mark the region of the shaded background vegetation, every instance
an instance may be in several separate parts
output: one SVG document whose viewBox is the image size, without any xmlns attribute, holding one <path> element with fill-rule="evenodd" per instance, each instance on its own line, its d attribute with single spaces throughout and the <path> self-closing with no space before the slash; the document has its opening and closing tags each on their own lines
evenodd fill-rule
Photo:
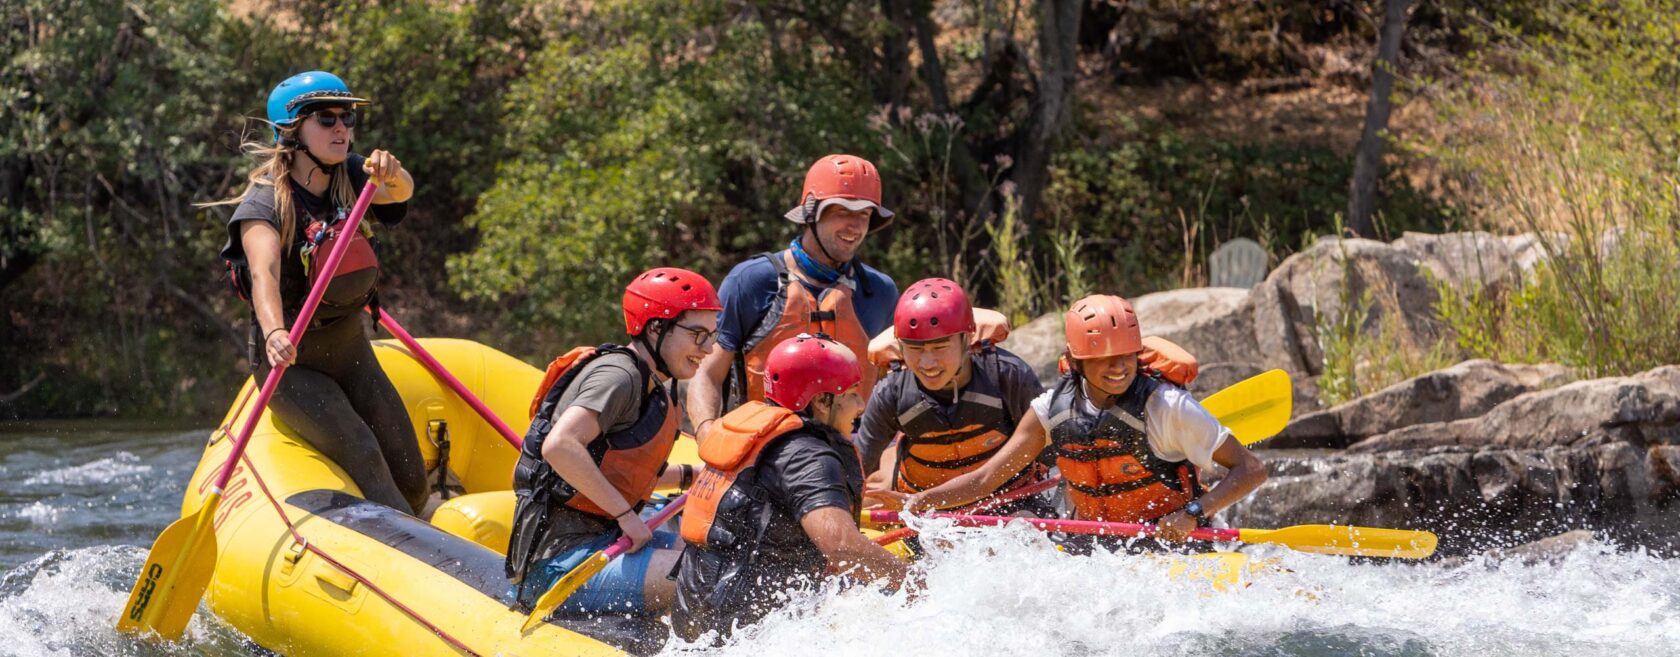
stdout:
<svg viewBox="0 0 1680 657">
<path fill-rule="evenodd" d="M 15 0 L 0 10 L 0 195 L 0 415 L 193 415 L 221 413 L 248 366 L 241 360 L 247 309 L 221 284 L 225 209 L 193 206 L 239 193 L 248 164 L 237 153 L 241 139 L 266 137 L 261 105 L 273 83 L 303 69 L 332 69 L 373 100 L 355 148 L 393 150 L 420 182 L 406 223 L 380 235 L 385 305 L 416 334 L 475 337 L 534 362 L 570 344 L 613 337 L 618 290 L 634 271 L 657 264 L 687 265 L 717 279 L 744 256 L 782 246 L 793 232 L 778 216 L 795 201 L 806 165 L 826 152 L 860 153 L 881 165 L 897 224 L 872 238 L 863 256 L 904 281 L 951 274 L 975 288 L 980 299 L 1022 317 L 1050 311 L 1084 289 L 1136 294 L 1201 282 L 1206 255 L 1223 240 L 1250 236 L 1280 258 L 1339 225 L 1383 2 L 1044 0 L 717 0 L 254 2 L 226 6 L 213 0 Z M 1407 92 L 1445 99 L 1468 84 L 1527 79 L 1545 68 L 1519 58 L 1477 60 L 1501 34 L 1571 34 L 1572 4 L 1439 1 L 1413 8 L 1399 70 Z M 1431 131 L 1391 157 L 1380 189 L 1378 231 L 1436 230 L 1490 207 L 1487 179 L 1498 163 L 1464 150 L 1454 131 Z M 1404 122 L 1432 126 L 1467 106 L 1445 102 Z"/>
</svg>

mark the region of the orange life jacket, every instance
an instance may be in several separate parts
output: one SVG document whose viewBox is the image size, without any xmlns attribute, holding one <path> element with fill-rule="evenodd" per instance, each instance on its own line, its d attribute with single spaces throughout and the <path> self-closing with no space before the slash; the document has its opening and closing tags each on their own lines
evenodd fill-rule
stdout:
<svg viewBox="0 0 1680 657">
<path fill-rule="evenodd" d="M 780 254 L 762 254 L 773 266 L 778 276 L 778 292 L 759 324 L 743 342 L 731 374 L 734 390 L 746 392 L 744 396 L 733 400 L 735 405 L 747 401 L 763 401 L 764 363 L 770 352 L 781 342 L 802 333 L 825 334 L 851 349 L 861 365 L 860 394 L 866 403 L 876 380 L 876 369 L 866 363 L 870 338 L 857 316 L 852 301 L 853 290 L 845 283 L 826 286 L 805 276 L 790 251 L 784 250 Z M 812 287 L 820 290 L 815 295 L 811 291 Z"/>
<path fill-rule="evenodd" d="M 1203 492 L 1195 467 L 1187 461 L 1171 462 L 1156 456 L 1149 447 L 1144 416 L 1146 402 L 1160 386 L 1171 385 L 1151 376 L 1139 376 L 1113 406 L 1093 414 L 1086 410 L 1082 378 L 1073 374 L 1063 376 L 1054 391 L 1046 424 L 1056 462 L 1067 485 L 1076 518 L 1115 522 L 1151 522 L 1183 507 Z"/>
<path fill-rule="evenodd" d="M 883 381 L 896 383 L 898 396 L 896 413 L 900 432 L 895 488 L 901 492 L 912 493 L 930 489 L 978 468 L 999 451 L 1015 428 L 1017 419 L 1009 412 L 999 380 L 1001 367 L 996 348 L 987 344 L 971 356 L 971 378 L 950 418 L 943 417 L 938 408 L 945 403 L 934 399 L 918 385 L 913 372 L 900 368 Z M 1041 478 L 1045 469 L 1033 463 L 1024 469 L 1003 490 Z"/>
<path fill-rule="evenodd" d="M 703 547 L 711 547 L 717 544 L 733 545 L 742 537 L 738 533 L 719 527 L 717 522 L 719 506 L 742 472 L 754 465 L 764 448 L 777 438 L 804 427 L 804 420 L 787 409 L 755 401 L 749 401 L 707 426 L 703 435 L 697 438 L 700 442 L 699 456 L 706 465 L 687 492 L 688 498 L 682 517 L 680 528 L 682 538 L 689 543 Z"/>
</svg>

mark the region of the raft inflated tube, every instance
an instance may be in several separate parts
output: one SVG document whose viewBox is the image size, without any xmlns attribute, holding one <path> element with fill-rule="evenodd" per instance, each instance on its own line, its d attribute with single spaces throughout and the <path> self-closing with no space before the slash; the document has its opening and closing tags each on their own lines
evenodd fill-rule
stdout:
<svg viewBox="0 0 1680 657">
<path fill-rule="evenodd" d="M 228 484 L 214 520 L 220 554 L 206 597 L 208 609 L 264 648 L 293 657 L 357 654 L 370 656 L 449 655 L 616 655 L 622 651 L 590 636 L 608 637 L 627 645 L 616 631 L 596 623 L 549 621 L 522 635 L 519 629 L 526 616 L 513 608 L 513 587 L 505 575 L 502 554 L 484 544 L 506 543 L 504 525 L 511 512 L 510 474 L 518 453 L 471 408 L 398 345 L 379 340 L 374 351 L 403 400 L 428 463 L 437 463 L 438 447 L 427 440 L 445 426 L 450 440 L 449 470 L 469 493 L 438 519 L 441 524 L 470 529 L 475 538 L 464 538 L 413 516 L 364 500 L 348 476 L 266 412 Z M 521 412 L 542 375 L 537 369 L 481 344 L 461 340 L 424 340 L 427 349 L 496 413 L 511 418 Z M 194 514 L 232 444 L 215 433 L 183 496 L 183 515 Z M 223 424 L 241 423 L 249 411 L 239 408 Z"/>
</svg>

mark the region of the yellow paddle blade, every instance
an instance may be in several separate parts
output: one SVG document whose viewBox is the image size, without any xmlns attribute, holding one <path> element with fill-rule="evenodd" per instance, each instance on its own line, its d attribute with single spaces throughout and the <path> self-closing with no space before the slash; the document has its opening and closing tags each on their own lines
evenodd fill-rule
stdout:
<svg viewBox="0 0 1680 657">
<path fill-rule="evenodd" d="M 1360 527 L 1341 525 L 1301 525 L 1272 530 L 1240 529 L 1240 535 L 1243 542 L 1280 544 L 1299 551 L 1335 555 L 1417 559 L 1427 558 L 1435 552 L 1438 538 L 1432 532 Z"/>
<path fill-rule="evenodd" d="M 154 542 L 117 625 L 119 631 L 132 633 L 150 631 L 167 640 L 179 639 L 193 615 L 214 571 L 217 555 L 216 537 L 210 520 L 214 517 L 219 496 L 213 496 L 196 514 L 179 519 L 167 527 Z"/>
<path fill-rule="evenodd" d="M 604 549 L 595 553 L 556 581 L 537 601 L 522 627 L 520 632 L 526 632 L 537 626 L 572 595 L 609 564 L 610 560 Z"/>
<path fill-rule="evenodd" d="M 1223 424 L 1246 446 L 1278 434 L 1289 421 L 1292 409 L 1293 390 L 1289 375 L 1281 369 L 1275 369 L 1257 375 L 1226 388 L 1201 401 L 1201 405 Z"/>
</svg>

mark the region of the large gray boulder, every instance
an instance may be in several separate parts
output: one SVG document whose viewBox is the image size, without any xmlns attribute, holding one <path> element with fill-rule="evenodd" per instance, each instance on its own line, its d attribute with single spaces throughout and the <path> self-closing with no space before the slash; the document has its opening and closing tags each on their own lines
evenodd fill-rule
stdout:
<svg viewBox="0 0 1680 657">
<path fill-rule="evenodd" d="M 1324 453 L 1303 450 L 1263 452 L 1272 477 L 1261 489 L 1227 513 L 1231 526 L 1262 527 L 1333 523 L 1433 531 L 1440 537 L 1439 555 L 1450 556 L 1510 546 L 1577 529 L 1593 529 L 1616 541 L 1672 553 L 1680 544 L 1680 477 L 1674 469 L 1680 460 L 1680 447 L 1670 445 L 1642 448 L 1624 441 L 1582 448 L 1443 450 L 1411 450 L 1381 453 Z"/>
<path fill-rule="evenodd" d="M 1309 413 L 1295 418 L 1280 435 L 1262 444 L 1269 448 L 1343 448 L 1365 439 L 1413 425 L 1444 422 L 1480 416 L 1502 403 L 1536 389 L 1556 386 L 1567 380 L 1566 368 L 1556 365 L 1504 365 L 1487 360 L 1472 360 L 1406 380 L 1374 393 L 1326 410 Z"/>
<path fill-rule="evenodd" d="M 1523 270 L 1519 265 L 1511 243 L 1504 238 L 1482 231 L 1436 234 L 1407 232 L 1392 243 L 1394 247 L 1411 256 L 1438 282 L 1450 283 L 1456 287 L 1469 285 L 1484 286 L 1505 282 L 1517 276 Z"/>
<path fill-rule="evenodd" d="M 1433 308 L 1437 292 L 1410 255 L 1388 244 L 1372 240 L 1325 238 L 1306 250 L 1289 257 L 1261 283 L 1235 304 L 1238 292 L 1224 289 L 1174 291 L 1150 302 L 1139 314 L 1145 333 L 1159 335 L 1186 348 L 1206 366 L 1234 363 L 1265 369 L 1280 368 L 1289 372 L 1296 381 L 1307 381 L 1322 373 L 1323 353 L 1318 341 L 1318 326 L 1339 320 L 1344 312 L 1367 310 L 1359 325 L 1362 331 L 1377 332 L 1385 318 L 1393 314 L 1403 339 L 1419 345 L 1430 345 L 1442 335 L 1445 325 L 1431 312 L 1418 310 Z M 1370 299 L 1369 308 L 1361 301 Z"/>
<path fill-rule="evenodd" d="M 1538 449 L 1552 447 L 1580 447 L 1621 442 L 1637 445 L 1680 444 L 1680 366 L 1665 366 L 1634 376 L 1588 380 L 1519 395 L 1479 416 L 1463 419 L 1415 424 L 1357 442 L 1348 449 L 1357 452 L 1380 452 L 1441 447 L 1468 448 L 1492 447 Z"/>
<path fill-rule="evenodd" d="M 1034 319 L 1012 331 L 1001 347 L 1017 355 L 1033 368 L 1041 382 L 1049 386 L 1059 377 L 1057 361 L 1065 349 L 1065 338 L 1062 312 L 1053 312 Z"/>
<path fill-rule="evenodd" d="M 1250 288 L 1209 287 L 1205 288 L 1189 288 L 1146 294 L 1131 300 L 1143 331 L 1148 335 L 1156 335 L 1175 341 L 1172 336 L 1185 331 L 1197 324 L 1228 315 L 1240 308 L 1249 296 Z"/>
</svg>

